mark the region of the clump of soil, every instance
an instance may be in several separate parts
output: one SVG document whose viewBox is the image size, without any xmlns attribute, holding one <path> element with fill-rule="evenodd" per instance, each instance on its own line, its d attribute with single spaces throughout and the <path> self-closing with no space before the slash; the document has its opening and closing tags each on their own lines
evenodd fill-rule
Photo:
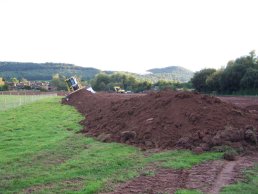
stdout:
<svg viewBox="0 0 258 194">
<path fill-rule="evenodd" d="M 183 148 L 197 150 L 198 153 L 209 150 L 214 147 L 227 145 L 240 150 L 250 147 L 257 148 L 257 140 L 258 116 L 245 109 L 222 101 L 218 98 L 191 92 L 175 92 L 170 90 L 156 93 L 149 93 L 144 95 L 124 94 L 115 94 L 101 93 L 93 94 L 85 90 L 81 90 L 72 94 L 68 98 L 69 100 L 64 99 L 63 103 L 75 106 L 86 118 L 80 123 L 85 126 L 82 132 L 103 141 L 107 142 L 114 141 L 137 146 L 144 149 L 159 148 L 164 149 Z"/>
</svg>

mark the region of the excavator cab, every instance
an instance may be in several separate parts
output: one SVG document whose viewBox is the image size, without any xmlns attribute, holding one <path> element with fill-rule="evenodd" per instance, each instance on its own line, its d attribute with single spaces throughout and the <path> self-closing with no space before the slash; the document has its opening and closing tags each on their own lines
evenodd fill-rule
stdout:
<svg viewBox="0 0 258 194">
<path fill-rule="evenodd" d="M 125 90 L 121 89 L 119 86 L 115 86 L 114 89 L 116 92 L 117 93 L 125 93 Z"/>
<path fill-rule="evenodd" d="M 80 86 L 78 82 L 75 77 L 70 77 L 72 78 L 69 78 L 65 80 L 68 90 L 68 91 L 72 92 L 71 91 L 73 92 L 78 90 L 79 88 L 80 90 Z"/>
</svg>

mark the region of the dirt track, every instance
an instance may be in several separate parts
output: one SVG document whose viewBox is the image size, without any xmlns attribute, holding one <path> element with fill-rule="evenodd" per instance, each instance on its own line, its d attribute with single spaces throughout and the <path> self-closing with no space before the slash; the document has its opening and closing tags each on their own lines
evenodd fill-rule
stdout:
<svg viewBox="0 0 258 194">
<path fill-rule="evenodd" d="M 198 166 L 194 166 L 192 169 L 182 170 L 160 169 L 156 169 L 154 176 L 141 176 L 133 180 L 126 183 L 120 185 L 115 188 L 114 192 L 108 193 L 111 194 L 138 193 L 154 194 L 157 193 L 173 193 L 179 189 L 196 189 L 201 191 L 205 193 L 214 194 L 218 194 L 221 188 L 227 185 L 243 179 L 241 172 L 246 168 L 253 166 L 253 164 L 258 162 L 258 154 L 246 157 L 241 157 L 234 161 L 228 161 L 222 160 L 204 163 Z"/>
<path fill-rule="evenodd" d="M 258 114 L 258 96 L 254 97 L 255 96 L 249 97 L 238 97 L 227 96 L 223 97 L 220 97 L 218 98 L 225 102 L 234 104 L 235 105 L 239 107 L 244 108 L 250 111 L 250 112 Z"/>
</svg>

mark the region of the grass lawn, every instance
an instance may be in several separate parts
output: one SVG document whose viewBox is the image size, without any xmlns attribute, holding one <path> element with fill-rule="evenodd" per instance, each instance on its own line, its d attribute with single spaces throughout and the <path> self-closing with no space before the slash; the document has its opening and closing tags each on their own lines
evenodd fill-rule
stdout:
<svg viewBox="0 0 258 194">
<path fill-rule="evenodd" d="M 50 96 L 48 95 L 0 95 L 0 111 L 4 111 L 13 108 L 17 108 L 15 107 L 31 103 L 44 98 L 48 98 Z"/>
<path fill-rule="evenodd" d="M 45 99 L 9 110 L 0 113 L 0 193 L 26 193 L 30 192 L 39 193 L 95 193 L 102 190 L 108 191 L 112 189 L 112 185 L 118 182 L 127 180 L 139 175 L 139 172 L 143 170 L 145 166 L 153 162 L 158 162 L 161 166 L 169 168 L 188 168 L 203 161 L 217 159 L 221 157 L 221 153 L 207 153 L 199 155 L 195 155 L 188 151 L 172 151 L 154 154 L 147 157 L 135 147 L 114 143 L 102 143 L 86 137 L 78 132 L 82 127 L 77 123 L 84 118 L 72 107 L 59 104 L 60 98 L 56 98 Z"/>
<path fill-rule="evenodd" d="M 204 194 L 202 192 L 195 190 L 189 190 L 182 189 L 178 190 L 174 193 L 177 194 Z"/>
</svg>

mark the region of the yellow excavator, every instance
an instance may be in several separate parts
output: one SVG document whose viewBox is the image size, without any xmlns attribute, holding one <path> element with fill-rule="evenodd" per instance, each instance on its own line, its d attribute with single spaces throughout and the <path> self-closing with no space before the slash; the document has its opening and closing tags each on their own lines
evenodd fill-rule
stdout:
<svg viewBox="0 0 258 194">
<path fill-rule="evenodd" d="M 71 77 L 65 80 L 67 87 L 68 91 L 70 92 L 74 92 L 80 89 L 82 89 L 82 88 L 81 84 L 77 81 L 76 77 Z"/>
<path fill-rule="evenodd" d="M 114 89 L 116 93 L 126 93 L 124 89 L 122 89 L 118 86 L 115 86 Z"/>
<path fill-rule="evenodd" d="M 80 90 L 85 89 L 90 92 L 93 93 L 97 93 L 90 87 L 86 87 L 88 88 L 81 86 L 81 85 L 79 81 L 78 82 L 75 76 L 74 76 L 72 77 L 71 77 L 65 80 L 66 85 L 69 92 L 69 94 L 67 94 L 65 98 L 67 102 L 69 100 L 69 96 L 74 93 Z"/>
</svg>

